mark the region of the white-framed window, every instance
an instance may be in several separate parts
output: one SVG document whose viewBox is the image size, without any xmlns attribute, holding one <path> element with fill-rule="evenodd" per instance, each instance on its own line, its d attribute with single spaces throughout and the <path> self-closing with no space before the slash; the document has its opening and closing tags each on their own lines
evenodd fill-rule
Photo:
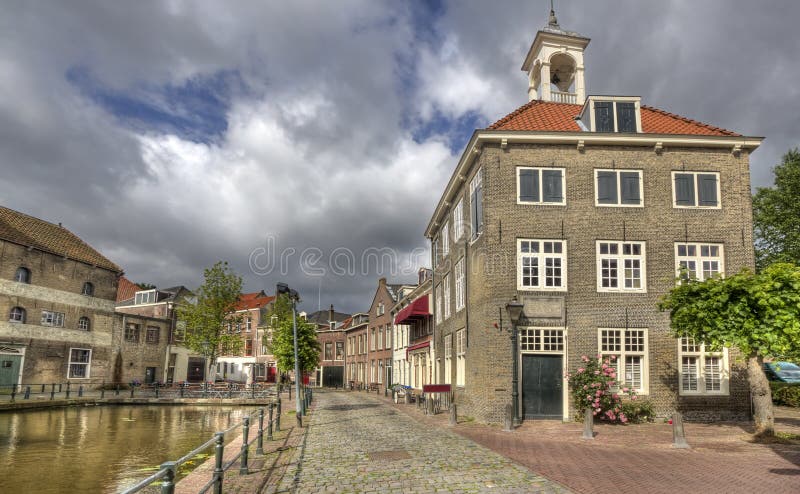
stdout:
<svg viewBox="0 0 800 494">
<path fill-rule="evenodd" d="M 376 310 L 376 315 L 379 316 L 384 315 L 385 313 L 385 305 L 381 302 L 380 302 L 377 307 Z"/>
<path fill-rule="evenodd" d="M 643 207 L 642 186 L 642 170 L 627 170 L 595 169 L 595 206 L 639 207 Z"/>
<path fill-rule="evenodd" d="M 637 292 L 646 292 L 646 261 L 645 242 L 597 241 L 597 291 L 602 292 L 616 291 Z"/>
<path fill-rule="evenodd" d="M 442 228 L 441 232 L 440 237 L 442 244 L 442 256 L 445 257 L 449 254 L 450 246 L 449 225 L 446 221 Z"/>
<path fill-rule="evenodd" d="M 78 328 L 79 330 L 88 331 L 90 330 L 90 320 L 87 316 L 83 316 L 79 318 L 78 323 Z"/>
<path fill-rule="evenodd" d="M 373 351 L 376 349 L 376 332 L 375 328 L 372 328 L 370 332 L 370 350 Z"/>
<path fill-rule="evenodd" d="M 714 276 L 724 276 L 724 257 L 723 244 L 697 243 L 675 243 L 675 259 L 677 276 L 685 279 L 692 278 L 703 281 Z"/>
<path fill-rule="evenodd" d="M 465 357 L 466 349 L 465 330 L 463 329 L 456 332 L 456 356 L 457 360 L 456 369 L 456 386 L 462 387 L 465 386 Z"/>
<path fill-rule="evenodd" d="M 9 316 L 9 322 L 25 323 L 26 317 L 26 311 L 23 307 L 16 306 L 11 309 Z"/>
<path fill-rule="evenodd" d="M 385 329 L 385 349 L 390 349 L 392 348 L 391 339 L 391 326 L 387 325 Z"/>
<path fill-rule="evenodd" d="M 157 326 L 146 326 L 146 337 L 145 339 L 146 343 L 154 344 L 158 344 L 160 339 L 160 328 Z"/>
<path fill-rule="evenodd" d="M 444 336 L 444 384 L 451 384 L 452 376 L 451 376 L 453 336 L 452 333 Z"/>
<path fill-rule="evenodd" d="M 53 311 L 43 310 L 41 316 L 41 325 L 46 326 L 63 327 L 65 317 L 64 313 L 58 312 Z"/>
<path fill-rule="evenodd" d="M 442 287 L 441 282 L 436 288 L 436 302 L 435 300 L 436 308 L 436 323 L 439 324 L 442 322 L 442 318 L 443 314 L 442 309 Z"/>
<path fill-rule="evenodd" d="M 156 290 L 148 290 L 146 291 L 139 291 L 135 293 L 135 305 L 144 304 L 156 303 Z"/>
<path fill-rule="evenodd" d="M 480 167 L 470 182 L 470 213 L 471 239 L 477 239 L 482 232 L 483 228 L 483 205 L 482 182 L 482 169 Z"/>
<path fill-rule="evenodd" d="M 520 351 L 525 352 L 548 353 L 564 353 L 564 328 L 519 328 L 518 330 Z"/>
<path fill-rule="evenodd" d="M 455 307 L 456 313 L 465 307 L 465 288 L 464 277 L 465 273 L 464 268 L 464 258 L 461 258 L 455 265 Z"/>
<path fill-rule="evenodd" d="M 338 341 L 340 342 L 335 342 L 335 360 L 344 360 L 344 342 Z"/>
<path fill-rule="evenodd" d="M 673 187 L 673 206 L 676 208 L 701 208 L 720 209 L 720 185 L 718 172 L 696 172 L 672 171 Z"/>
<path fill-rule="evenodd" d="M 453 210 L 453 238 L 454 242 L 460 240 L 463 235 L 464 216 L 463 211 L 463 198 L 460 198 L 456 204 Z"/>
<path fill-rule="evenodd" d="M 247 317 L 246 320 L 246 332 L 251 332 L 252 330 L 252 319 L 251 317 Z"/>
<path fill-rule="evenodd" d="M 517 204 L 540 204 L 565 205 L 565 168 L 533 167 L 517 167 Z"/>
<path fill-rule="evenodd" d="M 679 358 L 681 372 L 680 373 L 679 391 L 681 395 L 709 395 L 714 394 L 727 395 L 729 388 L 729 366 L 728 349 L 724 348 L 719 351 L 714 352 L 707 350 L 705 345 L 697 343 L 693 338 L 683 337 L 678 340 Z"/>
<path fill-rule="evenodd" d="M 377 330 L 377 339 L 378 337 L 377 346 L 376 350 L 380 350 L 384 348 L 383 339 L 384 329 L 383 331 L 383 326 L 379 326 Z"/>
<path fill-rule="evenodd" d="M 517 239 L 517 285 L 519 290 L 544 290 L 565 291 L 567 286 L 567 269 L 566 241 L 559 240 Z"/>
<path fill-rule="evenodd" d="M 133 323 L 127 323 L 124 332 L 124 337 L 125 341 L 132 342 L 139 342 L 139 336 L 140 328 L 139 324 Z"/>
<path fill-rule="evenodd" d="M 630 328 L 626 329 L 614 328 L 598 328 L 598 352 L 605 357 L 615 357 L 613 362 L 616 366 L 618 388 L 626 387 L 631 388 L 638 394 L 648 394 L 649 390 L 648 355 L 648 332 L 646 328 Z"/>
<path fill-rule="evenodd" d="M 76 348 L 70 348 L 70 355 L 68 367 L 68 379 L 85 379 L 90 377 L 91 354 L 92 350 L 90 349 Z"/>
<path fill-rule="evenodd" d="M 450 284 L 450 277 L 449 273 L 444 276 L 442 286 L 443 284 L 443 298 L 444 312 L 443 316 L 445 320 L 450 317 L 451 313 L 451 306 L 450 301 L 451 297 Z"/>
<path fill-rule="evenodd" d="M 593 97 L 590 97 L 594 113 L 594 117 L 592 121 L 595 132 L 604 132 L 637 133 L 641 127 L 638 104 L 638 101 L 623 100 L 617 99 L 609 101 L 598 100 Z"/>
</svg>

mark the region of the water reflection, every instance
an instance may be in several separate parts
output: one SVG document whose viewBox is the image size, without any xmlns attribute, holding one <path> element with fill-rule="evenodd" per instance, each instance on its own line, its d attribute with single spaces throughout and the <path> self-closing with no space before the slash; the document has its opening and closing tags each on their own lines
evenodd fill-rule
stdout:
<svg viewBox="0 0 800 494">
<path fill-rule="evenodd" d="M 184 455 L 211 437 L 213 433 L 240 422 L 243 410 L 224 407 L 158 406 L 103 406 L 99 407 L 74 407 L 14 413 L 0 413 L 0 492 L 29 493 L 94 492 L 115 492 L 126 485 L 130 485 L 152 473 L 149 468 Z"/>
</svg>

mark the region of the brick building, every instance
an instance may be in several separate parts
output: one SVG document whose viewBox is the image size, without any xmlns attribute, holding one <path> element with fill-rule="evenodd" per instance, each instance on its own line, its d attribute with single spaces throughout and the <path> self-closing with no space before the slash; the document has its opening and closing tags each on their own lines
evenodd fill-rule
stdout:
<svg viewBox="0 0 800 494">
<path fill-rule="evenodd" d="M 265 337 L 269 339 L 271 335 L 271 330 L 267 316 L 276 297 L 266 295 L 263 290 L 258 292 L 242 294 L 237 305 L 235 313 L 236 321 L 228 322 L 227 332 L 242 336 L 242 346 L 241 351 L 234 355 L 220 355 L 217 360 L 216 367 L 216 379 L 247 384 L 256 381 L 276 382 L 277 368 L 275 359 L 268 350 L 268 345 L 264 345 Z"/>
<path fill-rule="evenodd" d="M 351 320 L 350 315 L 334 311 L 333 304 L 328 311 L 318 311 L 308 316 L 307 321 L 315 326 L 321 351 L 320 364 L 315 374 L 315 382 L 317 386 L 334 387 L 340 387 L 344 385 L 345 369 L 345 353 L 346 335 L 344 329 L 344 323 Z"/>
<path fill-rule="evenodd" d="M 345 370 L 347 383 L 352 387 L 363 387 L 369 384 L 368 375 L 368 335 L 369 315 L 364 313 L 356 313 L 347 321 L 342 326 L 346 340 Z"/>
<path fill-rule="evenodd" d="M 583 57 L 589 38 L 561 29 L 552 13 L 549 25 L 538 32 L 522 67 L 529 77 L 529 102 L 489 127 L 474 131 L 441 197 L 425 232 L 433 247 L 436 352 L 446 357 L 438 370 L 440 382 L 454 382 L 460 412 L 484 422 L 502 422 L 504 407 L 512 401 L 513 360 L 519 367 L 518 403 L 522 418 L 570 418 L 566 372 L 577 369 L 582 355 L 615 355 L 625 384 L 653 402 L 659 415 L 678 409 L 691 419 L 748 415 L 749 403 L 744 365 L 731 349 L 715 353 L 694 342 L 671 337 L 668 314 L 657 311 L 657 302 L 673 285 L 682 267 L 700 279 L 739 271 L 754 264 L 749 166 L 749 155 L 763 139 L 744 136 L 641 104 L 639 96 L 586 96 Z M 517 355 L 512 355 L 505 305 L 515 297 L 524 304 Z"/>
<path fill-rule="evenodd" d="M 121 269 L 60 224 L 53 224 L 4 207 L 0 207 L 0 310 L 5 316 L 0 323 L 0 385 L 61 382 L 88 383 L 111 379 L 112 336 L 114 329 L 114 306 Z"/>
<path fill-rule="evenodd" d="M 391 340 L 393 319 L 390 311 L 397 301 L 399 291 L 403 285 L 387 284 L 386 278 L 380 278 L 369 312 L 368 341 L 368 371 L 367 379 L 369 384 L 384 385 L 390 385 L 392 381 L 392 364 L 393 354 Z"/>
<path fill-rule="evenodd" d="M 394 326 L 394 335 L 401 344 L 395 345 L 394 368 L 395 382 L 401 384 L 410 386 L 416 389 L 422 389 L 423 385 L 436 382 L 434 374 L 435 352 L 431 344 L 433 329 L 431 294 L 432 290 L 432 270 L 425 268 L 419 270 L 419 283 L 416 287 L 406 286 L 399 290 L 400 298 L 391 310 Z"/>
</svg>

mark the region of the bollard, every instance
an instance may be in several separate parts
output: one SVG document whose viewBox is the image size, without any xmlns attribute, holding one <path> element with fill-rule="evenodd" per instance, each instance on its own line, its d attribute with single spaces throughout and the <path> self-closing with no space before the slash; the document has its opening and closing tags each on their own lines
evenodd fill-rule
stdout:
<svg viewBox="0 0 800 494">
<path fill-rule="evenodd" d="M 179 392 L 180 398 L 184 398 L 184 391 L 185 387 L 182 385 L 180 385 L 179 390 Z"/>
<path fill-rule="evenodd" d="M 508 432 L 513 432 L 513 404 L 509 403 L 505 406 L 504 415 L 504 426 L 503 431 Z"/>
<path fill-rule="evenodd" d="M 14 402 L 17 391 L 16 390 L 17 385 L 16 384 L 12 384 L 11 395 L 11 402 Z"/>
<path fill-rule="evenodd" d="M 405 404 L 410 404 L 411 402 L 411 393 L 408 391 L 410 390 L 405 390 L 404 401 L 405 399 Z"/>
<path fill-rule="evenodd" d="M 59 383 L 58 393 L 61 393 L 62 391 L 62 389 L 63 383 Z"/>
<path fill-rule="evenodd" d="M 593 429 L 594 415 L 592 407 L 587 407 L 585 411 L 584 420 L 584 428 L 583 433 L 581 438 L 587 440 L 594 440 L 594 434 Z"/>
<path fill-rule="evenodd" d="M 102 399 L 104 398 L 105 388 L 105 381 L 103 381 L 100 390 L 101 390 L 101 394 L 100 398 Z"/>
<path fill-rule="evenodd" d="M 228 397 L 229 399 L 232 398 L 232 392 L 233 386 L 230 382 L 228 385 Z"/>
<path fill-rule="evenodd" d="M 161 494 L 174 494 L 175 486 L 174 480 L 175 478 L 176 463 L 171 461 L 160 464 L 162 470 L 166 469 L 166 474 L 163 478 L 161 486 Z"/>
<path fill-rule="evenodd" d="M 207 398 L 208 383 L 206 382 L 204 382 L 203 385 L 203 398 Z"/>
<path fill-rule="evenodd" d="M 83 385 L 79 385 L 78 394 L 78 398 L 83 397 Z"/>
<path fill-rule="evenodd" d="M 275 430 L 276 432 L 280 432 L 280 428 L 282 409 L 281 399 L 279 395 L 277 398 L 277 409 L 276 411 L 277 413 L 275 425 Z"/>
<path fill-rule="evenodd" d="M 292 389 L 291 385 L 288 389 L 288 399 L 291 400 L 292 396 Z"/>
<path fill-rule="evenodd" d="M 52 400 L 54 399 L 55 391 L 55 385 L 53 382 L 51 390 L 50 399 Z"/>
<path fill-rule="evenodd" d="M 272 442 L 273 438 L 273 412 L 274 404 L 270 403 L 268 406 L 268 413 L 267 436 L 267 440 Z"/>
<path fill-rule="evenodd" d="M 67 382 L 66 387 L 66 398 L 69 399 L 70 395 L 70 384 L 71 383 Z"/>
<path fill-rule="evenodd" d="M 388 388 L 384 388 L 384 396 L 385 398 L 388 397 Z"/>
<path fill-rule="evenodd" d="M 154 386 L 155 394 L 155 398 L 159 398 L 159 386 L 157 384 Z"/>
<path fill-rule="evenodd" d="M 310 405 L 313 400 L 313 388 L 309 388 L 309 403 Z"/>
<path fill-rule="evenodd" d="M 672 447 L 679 449 L 690 449 L 690 447 L 686 441 L 684 429 L 682 420 L 682 416 L 679 412 L 675 412 L 673 416 L 673 443 Z"/>
<path fill-rule="evenodd" d="M 243 435 L 241 451 L 240 471 L 239 472 L 240 475 L 246 475 L 249 473 L 248 468 L 248 451 L 249 447 L 248 443 L 249 429 L 249 417 L 243 417 Z"/>
<path fill-rule="evenodd" d="M 449 426 L 456 426 L 457 424 L 457 414 L 456 405 L 455 403 L 451 403 L 450 407 Z"/>
<path fill-rule="evenodd" d="M 30 386 L 26 386 L 25 392 L 24 395 L 24 399 L 26 400 L 30 399 L 31 388 Z"/>
<path fill-rule="evenodd" d="M 222 488 L 224 477 L 223 463 L 224 445 L 224 432 L 218 432 L 214 435 L 216 436 L 215 455 L 215 466 L 212 479 L 214 488 L 213 490 L 214 494 L 222 494 Z"/>
<path fill-rule="evenodd" d="M 256 454 L 263 455 L 263 436 L 264 428 L 263 430 L 264 416 L 264 408 L 259 408 L 259 428 L 257 438 L 257 445 Z"/>
<path fill-rule="evenodd" d="M 435 414 L 434 413 L 434 401 L 433 397 L 430 395 L 426 397 L 426 414 L 431 415 Z"/>
<path fill-rule="evenodd" d="M 295 415 L 296 417 L 297 428 L 302 428 L 302 414 L 296 413 Z"/>
<path fill-rule="evenodd" d="M 116 386 L 116 390 L 115 395 L 117 395 L 118 396 L 120 392 L 120 386 L 118 383 Z"/>
<path fill-rule="evenodd" d="M 134 394 L 136 386 L 132 385 L 131 384 L 130 394 L 130 398 L 134 398 Z"/>
</svg>

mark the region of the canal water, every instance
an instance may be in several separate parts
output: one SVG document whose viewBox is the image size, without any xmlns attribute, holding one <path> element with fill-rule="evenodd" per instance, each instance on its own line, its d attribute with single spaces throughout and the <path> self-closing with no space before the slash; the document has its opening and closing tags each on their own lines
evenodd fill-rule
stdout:
<svg viewBox="0 0 800 494">
<path fill-rule="evenodd" d="M 0 493 L 90 493 L 117 492 L 154 473 L 162 462 L 178 459 L 212 437 L 214 433 L 240 422 L 245 411 L 240 408 L 201 406 L 110 406 L 70 407 L 9 413 L 0 413 Z M 205 458 L 197 458 L 193 466 L 201 464 Z M 206 452 L 213 455 L 213 447 Z"/>
</svg>

